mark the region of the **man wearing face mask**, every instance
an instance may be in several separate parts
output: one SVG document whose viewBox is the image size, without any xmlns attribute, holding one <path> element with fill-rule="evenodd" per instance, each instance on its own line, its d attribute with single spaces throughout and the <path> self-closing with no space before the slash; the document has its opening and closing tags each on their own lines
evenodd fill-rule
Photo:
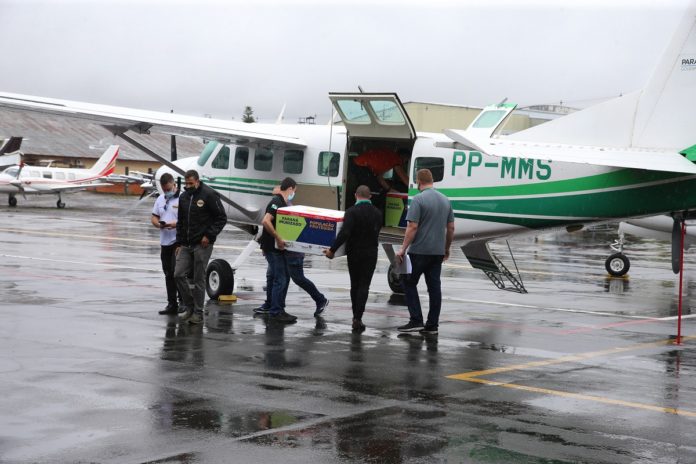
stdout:
<svg viewBox="0 0 696 464">
<path fill-rule="evenodd" d="M 188 322 L 192 324 L 200 324 L 203 320 L 203 308 L 205 300 L 206 280 L 206 268 L 213 250 L 213 245 L 218 235 L 224 227 L 227 219 L 226 214 L 218 193 L 200 181 L 198 171 L 190 170 L 185 173 L 185 192 L 180 195 L 178 220 L 176 226 L 176 265 L 174 274 L 186 311 L 178 317 L 180 322 Z M 187 274 L 193 274 L 194 291 L 192 292 L 188 284 Z"/>
<path fill-rule="evenodd" d="M 160 229 L 161 259 L 162 267 L 165 277 L 168 305 L 158 313 L 164 315 L 174 315 L 178 313 L 177 292 L 177 285 L 174 278 L 176 239 L 176 228 L 178 213 L 179 196 L 173 176 L 165 172 L 160 179 L 160 185 L 164 193 L 157 198 L 152 211 L 151 222 L 155 228 Z"/>
<path fill-rule="evenodd" d="M 279 192 L 273 196 L 267 207 L 262 223 L 263 231 L 259 243 L 268 264 L 267 277 L 267 282 L 271 283 L 271 289 L 270 294 L 271 298 L 270 305 L 268 309 L 269 321 L 275 321 L 283 323 L 294 323 L 297 317 L 285 312 L 285 298 L 289 282 L 289 276 L 285 251 L 285 243 L 275 229 L 277 210 L 288 205 L 288 201 L 292 201 L 295 195 L 296 183 L 292 178 L 286 177 L 281 183 Z"/>
</svg>

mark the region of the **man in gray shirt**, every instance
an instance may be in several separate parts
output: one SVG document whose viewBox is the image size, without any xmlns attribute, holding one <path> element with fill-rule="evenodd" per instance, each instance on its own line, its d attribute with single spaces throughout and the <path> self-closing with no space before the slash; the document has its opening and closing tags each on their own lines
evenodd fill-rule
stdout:
<svg viewBox="0 0 696 464">
<path fill-rule="evenodd" d="M 447 197 L 433 189 L 433 176 L 429 169 L 422 169 L 417 172 L 416 180 L 420 194 L 414 197 L 409 206 L 406 219 L 408 223 L 401 249 L 396 255 L 397 260 L 402 261 L 407 250 L 412 266 L 412 272 L 403 276 L 402 282 L 410 316 L 409 324 L 398 327 L 399 332 L 419 332 L 427 334 L 437 334 L 441 307 L 441 283 L 440 279 L 442 264 L 449 256 L 449 251 L 454 234 L 454 218 L 451 205 Z M 424 275 L 430 299 L 429 313 L 424 327 L 423 318 L 417 287 L 421 275 Z"/>
</svg>

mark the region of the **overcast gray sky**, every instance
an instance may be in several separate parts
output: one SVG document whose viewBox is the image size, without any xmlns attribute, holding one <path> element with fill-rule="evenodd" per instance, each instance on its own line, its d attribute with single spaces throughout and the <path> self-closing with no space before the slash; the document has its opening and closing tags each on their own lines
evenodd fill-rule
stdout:
<svg viewBox="0 0 696 464">
<path fill-rule="evenodd" d="M 259 117 L 273 120 L 286 103 L 286 122 L 295 122 L 298 116 L 318 115 L 318 122 L 329 121 L 328 91 L 356 91 L 359 84 L 366 91 L 396 91 L 404 101 L 423 101 L 481 106 L 506 98 L 523 105 L 563 101 L 575 106 L 641 88 L 650 75 L 687 5 L 689 0 L 539 0 L 535 2 L 415 0 L 294 2 L 290 1 L 79 1 L 0 0 L 0 91 L 4 91 L 165 111 L 239 119 L 246 104 L 252 106 Z"/>
</svg>

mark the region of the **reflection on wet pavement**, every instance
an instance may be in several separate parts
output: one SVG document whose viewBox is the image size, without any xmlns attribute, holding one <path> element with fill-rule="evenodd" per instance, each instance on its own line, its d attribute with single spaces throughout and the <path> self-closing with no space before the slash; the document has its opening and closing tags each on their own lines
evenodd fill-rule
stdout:
<svg viewBox="0 0 696 464">
<path fill-rule="evenodd" d="M 409 318 L 403 297 L 387 290 L 385 258 L 379 261 L 365 315 L 366 332 L 353 334 L 345 260 L 307 256 L 307 274 L 332 301 L 321 318 L 313 318 L 313 302 L 302 290 L 291 284 L 287 307 L 300 318 L 291 326 L 270 323 L 252 313 L 264 297 L 265 259 L 257 252 L 235 273 L 237 303 L 207 302 L 205 325 L 179 324 L 176 317 L 159 316 L 164 294 L 156 231 L 147 225 L 149 206 L 144 204 L 114 221 L 130 199 L 99 197 L 99 215 L 88 206 L 96 200 L 90 194 L 77 194 L 67 210 L 55 211 L 54 205 L 11 211 L 0 206 L 0 213 L 11 220 L 12 230 L 0 228 L 0 308 L 4 318 L 0 330 L 0 411 L 0 462 L 198 463 L 215 462 L 532 463 L 641 463 L 696 462 L 692 433 L 696 412 L 696 354 L 692 337 L 677 347 L 668 341 L 675 337 L 676 289 L 667 249 L 656 241 L 631 240 L 632 272 L 624 279 L 608 278 L 603 268 L 612 230 L 557 233 L 511 241 L 529 293 L 520 295 L 497 291 L 456 252 L 443 270 L 443 310 L 439 335 L 399 334 L 395 329 Z M 246 245 L 247 236 L 230 227 L 216 244 L 213 258 L 233 259 Z M 686 273 L 685 314 L 690 316 L 696 282 Z M 686 318 L 683 334 L 694 335 L 694 319 Z M 466 373 L 480 383 L 450 377 Z M 696 261 L 687 255 L 687 269 L 694 269 Z"/>
</svg>

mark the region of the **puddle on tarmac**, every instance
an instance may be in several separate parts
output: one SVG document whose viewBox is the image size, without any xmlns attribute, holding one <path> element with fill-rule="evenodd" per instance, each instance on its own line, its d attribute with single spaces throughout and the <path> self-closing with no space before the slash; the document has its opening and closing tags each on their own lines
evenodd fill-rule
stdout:
<svg viewBox="0 0 696 464">
<path fill-rule="evenodd" d="M 189 429 L 205 431 L 210 431 L 232 437 L 237 437 L 260 431 L 282 427 L 310 419 L 321 417 L 321 415 L 295 411 L 285 410 L 244 409 L 237 404 L 231 404 L 216 400 L 202 399 L 187 399 L 172 397 L 172 401 L 167 401 L 163 399 L 149 408 L 153 415 L 153 422 L 161 429 Z"/>
</svg>

